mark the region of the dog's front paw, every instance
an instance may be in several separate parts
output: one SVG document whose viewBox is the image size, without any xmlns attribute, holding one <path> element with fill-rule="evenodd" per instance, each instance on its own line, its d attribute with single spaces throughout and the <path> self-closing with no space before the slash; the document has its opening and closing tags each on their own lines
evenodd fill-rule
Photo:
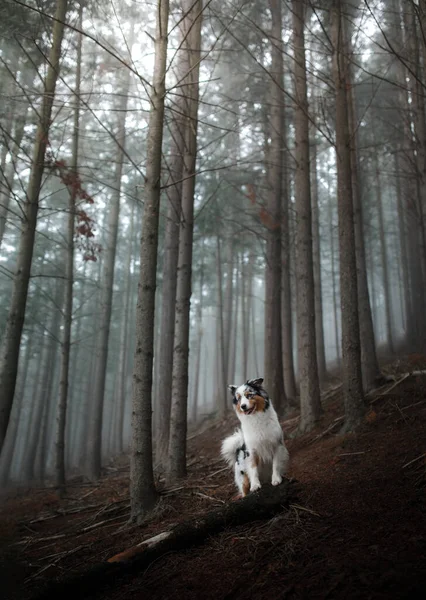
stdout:
<svg viewBox="0 0 426 600">
<path fill-rule="evenodd" d="M 250 491 L 253 492 L 254 492 L 260 489 L 261 487 L 260 481 L 253 481 L 250 487 Z"/>
<path fill-rule="evenodd" d="M 282 477 L 279 475 L 274 475 L 272 479 L 272 485 L 275 486 L 279 485 L 282 481 Z"/>
</svg>

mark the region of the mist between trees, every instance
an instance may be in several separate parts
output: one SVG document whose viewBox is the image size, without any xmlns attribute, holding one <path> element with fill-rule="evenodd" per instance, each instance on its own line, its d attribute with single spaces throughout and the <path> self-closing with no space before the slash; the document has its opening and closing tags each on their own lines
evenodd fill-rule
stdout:
<svg viewBox="0 0 426 600">
<path fill-rule="evenodd" d="M 264 374 L 266 387 L 281 415 L 301 405 L 300 432 L 310 429 L 321 416 L 320 387 L 331 374 L 341 376 L 344 385 L 346 429 L 356 429 L 363 416 L 363 395 L 380 376 L 377 353 L 425 349 L 426 236 L 425 0 L 235 1 L 115 2 L 9 0 L 0 6 L 1 165 L 0 170 L 0 332 L 2 339 L 0 371 L 0 478 L 2 486 L 52 484 L 62 491 L 70 476 L 100 477 L 102 467 L 119 454 L 131 451 L 132 517 L 137 519 L 156 502 L 153 467 L 171 481 L 186 475 L 185 449 L 188 423 L 195 429 L 207 418 L 223 418 L 231 408 L 225 385 Z"/>
</svg>

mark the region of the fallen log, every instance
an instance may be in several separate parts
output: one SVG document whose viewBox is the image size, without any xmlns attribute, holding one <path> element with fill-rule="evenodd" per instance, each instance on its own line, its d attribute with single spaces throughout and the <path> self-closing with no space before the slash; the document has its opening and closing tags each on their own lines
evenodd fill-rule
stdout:
<svg viewBox="0 0 426 600">
<path fill-rule="evenodd" d="M 164 532 L 112 557 L 108 561 L 98 565 L 87 572 L 47 586 L 45 590 L 34 597 L 34 600 L 54 600 L 68 598 L 91 599 L 102 598 L 102 590 L 110 586 L 115 586 L 120 578 L 131 578 L 142 572 L 153 562 L 169 552 L 175 552 L 201 544 L 209 537 L 217 534 L 228 528 L 259 520 L 269 519 L 297 500 L 295 484 L 286 480 L 278 486 L 264 485 L 262 489 L 239 500 L 229 503 L 196 518 L 177 525 L 169 531 Z"/>
</svg>

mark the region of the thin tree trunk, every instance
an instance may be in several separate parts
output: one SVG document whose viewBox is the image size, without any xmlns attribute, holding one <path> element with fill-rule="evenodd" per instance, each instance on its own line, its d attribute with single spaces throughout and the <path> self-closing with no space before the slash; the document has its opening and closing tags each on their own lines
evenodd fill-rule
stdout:
<svg viewBox="0 0 426 600">
<path fill-rule="evenodd" d="M 257 351 L 258 344 L 258 340 L 256 334 L 256 319 L 255 304 L 255 300 L 253 296 L 253 278 L 252 276 L 250 287 L 250 296 L 251 300 L 250 305 L 251 325 L 252 333 L 252 344 L 251 346 L 253 350 L 253 361 L 254 371 L 257 375 L 260 372 L 258 350 Z"/>
<path fill-rule="evenodd" d="M 26 482 L 31 482 L 34 478 L 37 452 L 41 438 L 40 432 L 45 408 L 47 403 L 52 374 L 52 356 L 51 345 L 56 345 L 59 334 L 60 320 L 60 312 L 56 307 L 60 305 L 61 297 L 63 293 L 63 285 L 61 280 L 57 280 L 56 284 L 55 299 L 54 304 L 51 308 L 51 315 L 49 320 L 46 324 L 48 333 L 45 337 L 40 356 L 40 365 L 38 369 L 39 378 L 31 402 L 31 411 L 26 438 L 26 450 L 22 468 L 22 479 Z"/>
<path fill-rule="evenodd" d="M 334 334 L 337 366 L 340 372 L 341 366 L 340 341 L 338 316 L 336 280 L 336 269 L 334 232 L 333 213 L 333 209 L 330 192 L 331 181 L 329 175 L 328 180 L 328 188 L 329 192 L 328 201 L 328 214 L 329 226 L 331 271 L 332 293 L 333 314 L 334 330 Z"/>
<path fill-rule="evenodd" d="M 100 314 L 96 347 L 97 362 L 92 401 L 92 414 L 89 426 L 89 450 L 87 458 L 87 473 L 91 479 L 98 479 L 101 473 L 102 453 L 102 433 L 104 402 L 108 355 L 108 346 L 110 331 L 113 295 L 115 263 L 118 228 L 120 213 L 120 202 L 124 156 L 123 148 L 126 142 L 126 121 L 129 89 L 130 85 L 130 69 L 124 69 L 119 107 L 117 140 L 119 144 L 114 179 L 114 189 L 109 207 L 106 238 L 104 255 L 103 272 L 101 278 L 100 305 Z M 133 27 L 129 37 L 129 49 L 133 43 Z"/>
<path fill-rule="evenodd" d="M 385 232 L 384 215 L 379 165 L 376 152 L 373 152 L 373 159 L 375 175 L 377 205 L 380 246 L 380 252 L 382 271 L 382 277 L 384 297 L 385 311 L 386 339 L 389 352 L 394 354 L 394 348 L 392 328 L 392 300 L 391 296 L 392 292 L 389 282 L 388 263 Z"/>
<path fill-rule="evenodd" d="M 47 371 L 47 375 L 44 381 L 44 392 L 43 413 L 38 437 L 39 437 L 37 448 L 37 457 L 34 471 L 36 480 L 42 483 L 45 480 L 51 436 L 51 429 L 52 413 L 54 413 L 54 385 L 57 378 L 56 375 L 58 361 L 57 357 L 59 346 L 56 341 L 50 345 L 48 353 L 47 364 L 53 365 L 51 369 Z M 60 336 L 59 325 L 59 317 L 57 335 Z"/>
<path fill-rule="evenodd" d="M 420 56 L 419 45 L 415 14 L 417 10 L 414 3 L 410 3 L 403 12 L 404 20 L 404 41 L 408 51 L 408 58 L 411 68 L 411 72 L 405 71 L 404 76 L 404 83 L 408 83 L 408 87 L 410 94 L 410 104 L 413 121 L 411 125 L 414 130 L 415 139 L 413 140 L 411 129 L 407 132 L 410 136 L 413 147 L 413 159 L 416 166 L 416 193 L 412 202 L 414 209 L 412 213 L 417 221 L 417 233 L 410 236 L 411 246 L 417 236 L 419 247 L 416 252 L 412 246 L 412 259 L 413 276 L 412 297 L 414 302 L 413 313 L 416 322 L 414 330 L 416 334 L 416 346 L 423 350 L 426 346 L 426 321 L 424 307 L 426 299 L 426 225 L 425 221 L 426 193 L 426 119 L 422 68 Z M 411 75 L 414 70 L 415 76 Z"/>
<path fill-rule="evenodd" d="M 233 316 L 232 320 L 233 324 L 232 334 L 230 342 L 230 355 L 229 360 L 228 381 L 234 381 L 235 379 L 236 362 L 237 350 L 237 345 L 239 326 L 239 303 L 240 281 L 239 258 L 237 254 L 236 265 L 235 297 L 234 303 Z"/>
<path fill-rule="evenodd" d="M 128 330 L 131 298 L 131 269 L 133 254 L 134 222 L 135 220 L 135 206 L 132 202 L 131 210 L 128 249 L 127 259 L 125 269 L 126 279 L 124 293 L 124 311 L 121 325 L 120 338 L 119 364 L 118 371 L 116 391 L 116 398 L 117 414 L 115 430 L 116 446 L 116 452 L 121 453 L 124 447 L 123 442 L 123 431 L 125 408 L 127 369 Z"/>
<path fill-rule="evenodd" d="M 52 417 L 54 414 L 55 401 L 57 397 L 57 392 L 56 385 L 58 377 L 57 376 L 58 355 L 59 345 L 55 343 L 50 345 L 48 363 L 53 366 L 48 373 L 45 388 L 45 394 L 44 411 L 41 428 L 39 444 L 38 443 L 39 453 L 39 468 L 37 475 L 40 482 L 45 482 L 47 469 L 49 458 L 49 453 L 51 446 L 53 428 Z M 58 327 L 58 335 L 60 333 Z"/>
<path fill-rule="evenodd" d="M 291 276 L 290 270 L 291 263 L 290 240 L 290 215 L 289 204 L 290 192 L 289 169 L 289 151 L 283 152 L 282 169 L 282 226 L 281 230 L 282 252 L 282 290 L 281 297 L 282 331 L 283 367 L 285 393 L 289 403 L 292 404 L 296 400 L 297 393 L 294 364 L 293 349 L 293 338 Z M 287 149 L 287 140 L 288 136 L 286 115 L 285 96 L 282 95 L 283 108 L 282 111 L 282 146 Z"/>
<path fill-rule="evenodd" d="M 37 129 L 30 176 L 24 207 L 24 216 L 20 239 L 11 301 L 0 353 L 0 388 L 2 392 L 0 404 L 0 450 L 3 445 L 6 433 L 13 401 L 18 369 L 20 343 L 25 316 L 27 298 L 34 244 L 40 192 L 45 163 L 45 158 L 51 121 L 51 116 L 56 84 L 59 73 L 61 50 L 68 0 L 57 0 L 52 45 L 49 53 L 47 73 L 44 85 L 44 91 L 39 123 Z"/>
<path fill-rule="evenodd" d="M 171 159 L 169 169 L 169 183 L 175 182 L 167 191 L 167 212 L 164 238 L 165 242 L 163 265 L 162 303 L 161 310 L 159 355 L 159 371 L 161 375 L 158 382 L 156 432 L 155 438 L 156 444 L 156 460 L 163 469 L 166 467 L 169 441 L 172 382 L 176 295 L 179 242 L 179 229 L 181 206 L 183 160 L 185 149 L 185 122 L 183 118 L 185 107 L 185 93 L 186 87 L 177 88 L 177 97 L 174 101 L 176 109 L 173 115 L 173 121 L 171 127 Z M 185 83 L 187 61 L 184 48 L 180 47 L 176 57 L 176 81 Z M 181 30 L 180 44 L 184 43 L 185 34 L 184 21 L 180 25 Z"/>
<path fill-rule="evenodd" d="M 364 225 L 360 173 L 357 146 L 357 130 L 354 91 L 351 84 L 348 93 L 348 115 L 351 138 L 351 164 L 352 186 L 354 209 L 355 244 L 357 275 L 359 320 L 361 353 L 361 361 L 363 388 L 367 391 L 373 387 L 380 373 L 376 350 L 376 345 L 368 284 L 367 265 L 365 252 Z M 350 69 L 349 76 L 352 80 Z"/>
<path fill-rule="evenodd" d="M 74 98 L 75 105 L 74 110 L 73 135 L 72 140 L 72 157 L 70 167 L 70 172 L 74 185 L 69 186 L 69 202 L 67 218 L 65 276 L 64 296 L 62 309 L 63 321 L 59 391 L 59 398 L 56 416 L 57 427 L 56 432 L 55 455 L 55 484 L 61 495 L 65 490 L 65 431 L 68 395 L 71 339 L 71 334 L 73 307 L 74 259 L 74 237 L 77 182 L 79 177 L 78 172 L 78 152 L 79 136 L 81 68 L 83 34 L 79 33 L 77 42 L 76 75 Z M 78 28 L 82 30 L 83 14 L 83 3 L 80 2 L 79 9 Z"/>
<path fill-rule="evenodd" d="M 216 237 L 216 245 L 217 253 L 216 257 L 217 293 L 218 294 L 216 311 L 217 315 L 216 324 L 217 339 L 216 350 L 216 366 L 218 378 L 217 393 L 217 404 L 219 408 L 219 419 L 225 416 L 227 406 L 225 398 L 226 383 L 226 369 L 224 345 L 224 315 L 223 302 L 222 279 L 221 244 L 219 234 Z"/>
<path fill-rule="evenodd" d="M 325 352 L 322 291 L 321 256 L 320 223 L 320 216 L 318 198 L 318 183 L 317 160 L 317 144 L 314 131 L 314 136 L 312 144 L 311 163 L 311 177 L 312 223 L 313 272 L 314 276 L 315 312 L 316 344 L 316 349 L 318 368 L 318 374 L 320 382 L 324 382 L 327 378 L 327 370 Z"/>
<path fill-rule="evenodd" d="M 310 179 L 309 133 L 304 27 L 305 14 L 304 2 L 300 0 L 292 0 L 293 22 L 295 97 L 295 156 L 296 162 L 295 185 L 296 231 L 296 270 L 298 279 L 296 304 L 297 310 L 298 366 L 300 393 L 300 418 L 299 431 L 304 432 L 312 429 L 321 414 L 320 392 L 317 361 L 315 317 L 314 278 L 312 247 L 312 217 Z"/>
<path fill-rule="evenodd" d="M 199 302 L 197 306 L 196 316 L 197 340 L 197 351 L 193 391 L 192 417 L 192 422 L 195 423 L 197 419 L 197 415 L 199 400 L 200 373 L 201 369 L 201 358 L 203 342 L 203 299 L 204 277 L 204 254 L 201 267 L 200 280 L 200 295 Z"/>
<path fill-rule="evenodd" d="M 413 327 L 412 308 L 410 294 L 410 289 L 407 246 L 407 241 L 406 218 L 403 202 L 400 177 L 399 151 L 394 154 L 395 164 L 395 178 L 397 206 L 400 250 L 404 305 L 404 319 L 403 324 L 407 341 L 410 345 L 414 342 L 414 337 L 412 329 Z"/>
<path fill-rule="evenodd" d="M 131 521 L 140 522 L 148 511 L 152 509 L 157 499 L 153 473 L 152 452 L 152 379 L 154 340 L 155 297 L 157 264 L 161 166 L 165 96 L 165 82 L 167 51 L 169 6 L 169 0 L 160 0 L 158 4 L 155 45 L 154 82 L 150 91 L 151 107 L 148 131 L 145 198 L 141 240 L 140 267 L 136 316 L 136 341 L 133 374 L 132 415 L 131 484 Z"/>
<path fill-rule="evenodd" d="M 189 348 L 190 306 L 191 291 L 194 207 L 195 174 L 197 145 L 197 125 L 199 86 L 199 69 L 201 42 L 202 0 L 183 0 L 182 5 L 186 28 L 188 32 L 185 42 L 188 54 L 189 83 L 186 91 L 187 97 L 185 149 L 183 172 L 182 195 L 182 208 L 179 241 L 178 274 L 177 284 L 175 332 L 173 360 L 173 375 L 169 449 L 167 471 L 168 483 L 186 475 L 186 443 L 187 421 Z"/>
<path fill-rule="evenodd" d="M 224 362 L 226 370 L 226 382 L 233 381 L 231 374 L 231 366 L 230 362 L 231 352 L 231 340 L 233 321 L 233 283 L 234 261 L 233 254 L 234 250 L 233 235 L 229 231 L 225 243 L 226 281 L 224 299 L 224 329 L 223 327 L 224 342 L 223 346 L 224 352 Z"/>
<path fill-rule="evenodd" d="M 250 318 L 250 299 L 249 295 L 250 291 L 251 280 L 248 272 L 251 266 L 245 262 L 245 258 L 243 253 L 242 259 L 241 282 L 241 311 L 242 315 L 241 319 L 242 333 L 241 366 L 241 372 L 244 378 L 246 378 L 248 366 L 249 337 L 250 327 L 249 316 Z"/>
<path fill-rule="evenodd" d="M 362 387 L 361 354 L 359 324 L 357 275 L 351 169 L 351 139 L 349 130 L 347 89 L 349 85 L 347 47 L 342 19 L 342 0 L 334 0 L 331 11 L 333 50 L 333 71 L 336 99 L 336 145 L 338 180 L 339 254 L 340 252 L 340 284 L 342 328 L 343 376 L 345 415 L 345 430 L 355 429 L 360 425 L 364 412 Z"/>
<path fill-rule="evenodd" d="M 270 38 L 271 42 L 271 55 L 272 59 L 270 71 L 272 80 L 270 86 L 270 145 L 268 151 L 268 163 L 267 167 L 268 185 L 266 247 L 265 302 L 265 339 L 264 368 L 265 384 L 273 401 L 278 414 L 288 407 L 284 388 L 281 313 L 281 294 L 282 276 L 281 267 L 282 167 L 283 83 L 282 22 L 281 4 L 280 0 L 269 0 L 272 22 Z"/>
</svg>

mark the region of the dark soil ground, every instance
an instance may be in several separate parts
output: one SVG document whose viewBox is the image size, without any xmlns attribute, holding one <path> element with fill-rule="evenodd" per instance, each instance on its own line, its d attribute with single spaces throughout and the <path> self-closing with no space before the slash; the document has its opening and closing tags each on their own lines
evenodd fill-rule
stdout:
<svg viewBox="0 0 426 600">
<path fill-rule="evenodd" d="M 426 367 L 426 357 L 411 355 L 387 368 L 396 379 L 369 396 L 365 422 L 357 434 L 339 435 L 340 418 L 343 413 L 341 389 L 331 386 L 324 396 L 325 414 L 319 426 L 307 435 L 287 440 L 292 459 L 289 476 L 296 479 L 297 500 L 272 519 L 225 530 L 198 547 L 166 554 L 136 575 L 118 578 L 100 591 L 95 597 L 110 600 L 169 599 L 314 599 L 339 598 L 386 599 L 426 597 L 426 376 L 410 376 L 401 381 L 401 374 Z M 145 526 L 129 527 L 128 469 L 124 457 L 107 470 L 105 476 L 97 485 L 74 480 L 65 499 L 59 500 L 53 491 L 47 489 L 17 494 L 5 500 L 0 511 L 0 566 L 1 596 L 8 600 L 27 600 L 51 583 L 82 574 L 116 554 L 168 529 L 174 524 L 196 517 L 231 501 L 236 496 L 231 474 L 219 459 L 220 440 L 237 424 L 232 414 L 226 423 L 205 423 L 202 432 L 189 438 L 189 477 L 173 489 L 165 489 L 160 479 L 161 499 L 158 510 Z M 282 423 L 289 438 L 297 426 L 297 414 Z M 78 598 L 89 598 L 82 584 Z"/>
</svg>

